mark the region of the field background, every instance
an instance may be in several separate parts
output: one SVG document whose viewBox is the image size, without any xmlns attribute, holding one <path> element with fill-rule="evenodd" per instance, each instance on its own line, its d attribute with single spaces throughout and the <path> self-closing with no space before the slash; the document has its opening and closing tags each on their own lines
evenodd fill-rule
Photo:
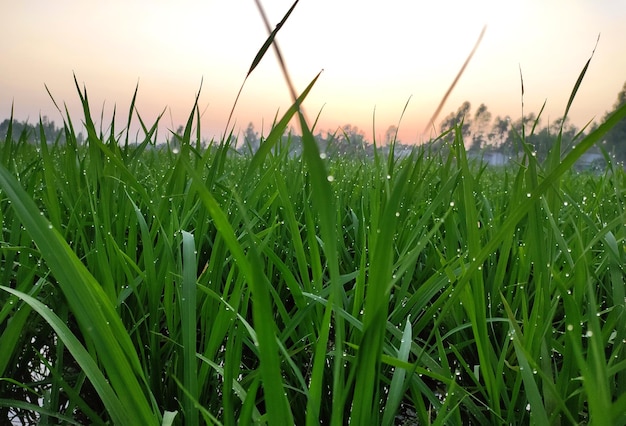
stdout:
<svg viewBox="0 0 626 426">
<path fill-rule="evenodd" d="M 520 134 L 524 154 L 503 169 L 468 162 L 460 128 L 442 137 L 437 150 L 418 146 L 409 155 L 395 156 L 393 145 L 366 158 L 332 156 L 319 149 L 303 118 L 303 154 L 291 156 L 286 126 L 297 113 L 297 103 L 275 125 L 254 155 L 237 153 L 228 142 L 201 147 L 195 107 L 181 136 L 173 134 L 170 144 L 160 147 L 151 142 L 155 127 L 144 127 L 145 137 L 136 144 L 128 142 L 129 134 L 98 131 L 92 121 L 86 91 L 81 90 L 87 138 L 78 145 L 70 116 L 65 121 L 65 142 L 47 141 L 42 131 L 37 145 L 9 131 L 1 146 L 0 189 L 1 234 L 0 403 L 2 418 L 47 423 L 139 424 L 258 423 L 281 424 L 465 424 L 576 423 L 623 424 L 626 382 L 624 293 L 625 235 L 624 227 L 625 173 L 606 156 L 607 167 L 600 172 L 576 173 L 572 164 L 626 114 L 623 107 L 592 132 L 565 148 L 560 136 L 555 134 L 555 148 L 541 164 Z"/>
<path fill-rule="evenodd" d="M 135 109 L 136 91 L 123 129 L 96 127 L 86 90 L 76 85 L 84 115 L 78 119 L 65 111 L 63 133 L 49 140 L 43 118 L 35 135 L 14 131 L 11 117 L 0 150 L 0 421 L 9 424 L 225 424 L 356 424 L 626 424 L 625 208 L 626 176 L 622 165 L 600 145 L 610 131 L 626 120 L 625 103 L 586 133 L 565 131 L 568 113 L 588 66 L 588 61 L 574 86 L 559 128 L 551 134 L 550 150 L 538 152 L 532 142 L 541 113 L 513 131 L 517 155 L 503 167 L 491 167 L 479 158 L 468 159 L 462 120 L 428 144 L 399 152 L 392 134 L 387 144 L 356 152 L 319 145 L 301 107 L 317 76 L 294 101 L 256 146 L 237 146 L 233 134 L 207 145 L 202 142 L 198 97 L 186 123 L 163 144 L 156 144 L 158 123 L 147 124 Z M 603 154 L 603 167 L 581 172 L 573 166 L 593 146 Z M 279 24 L 254 59 L 250 74 L 272 44 Z M 130 136 L 131 123 L 140 123 L 141 133 Z M 297 135 L 287 129 L 294 120 L 302 131 Z M 74 131 L 79 119 L 87 135 Z"/>
</svg>

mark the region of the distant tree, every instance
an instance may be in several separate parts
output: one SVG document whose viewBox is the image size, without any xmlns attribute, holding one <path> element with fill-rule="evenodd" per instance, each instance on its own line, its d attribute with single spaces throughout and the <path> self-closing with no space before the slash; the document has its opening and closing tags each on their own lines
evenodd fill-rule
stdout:
<svg viewBox="0 0 626 426">
<path fill-rule="evenodd" d="M 539 127 L 539 120 L 535 113 L 529 113 L 527 116 L 520 118 L 513 122 L 509 122 L 507 137 L 502 143 L 500 147 L 501 151 L 514 155 L 523 151 L 522 143 L 523 137 L 526 142 L 529 142 L 528 138 L 531 134 L 536 123 L 535 132 Z"/>
<path fill-rule="evenodd" d="M 26 141 L 31 142 L 40 142 L 41 131 L 42 129 L 45 138 L 48 143 L 53 143 L 59 138 L 63 138 L 63 134 L 62 129 L 56 127 L 54 121 L 50 121 L 47 116 L 43 116 L 36 125 L 32 125 L 25 121 L 23 122 L 7 119 L 3 120 L 0 124 L 0 138 L 4 139 L 8 133 L 9 123 L 12 127 L 12 138 L 15 140 L 22 138 Z"/>
<path fill-rule="evenodd" d="M 8 134 L 9 124 L 12 128 L 12 140 L 18 140 L 21 136 L 27 140 L 32 140 L 34 136 L 34 127 L 29 124 L 25 122 L 20 122 L 13 120 L 5 119 L 0 125 L 0 138 L 5 139 Z"/>
<path fill-rule="evenodd" d="M 488 110 L 486 104 L 481 104 L 476 111 L 472 122 L 471 123 L 471 141 L 470 150 L 480 150 L 487 141 L 486 131 L 493 115 Z"/>
<path fill-rule="evenodd" d="M 7 134 L 10 121 L 9 119 L 6 119 L 1 122 L 0 123 L 0 138 L 3 139 L 5 138 Z"/>
<path fill-rule="evenodd" d="M 364 132 L 357 127 L 350 124 L 346 124 L 334 132 L 328 130 L 328 138 L 326 151 L 341 155 L 348 155 L 360 153 L 364 153 L 366 149 L 367 145 Z"/>
<path fill-rule="evenodd" d="M 612 129 L 607 134 L 605 140 L 605 146 L 608 152 L 612 155 L 619 161 L 626 162 L 626 119 L 623 119 Z M 613 111 L 626 104 L 626 83 L 625 81 L 623 88 L 618 94 L 616 103 L 614 105 Z M 604 119 L 608 118 L 609 113 L 607 113 Z"/>
<path fill-rule="evenodd" d="M 454 128 L 462 123 L 462 129 L 461 129 L 464 140 L 468 139 L 470 135 L 471 123 L 471 118 L 470 114 L 471 106 L 470 102 L 466 101 L 457 109 L 456 113 L 451 113 L 442 121 L 440 125 L 441 133 L 443 133 Z"/>
<path fill-rule="evenodd" d="M 258 132 L 256 132 L 254 126 L 252 122 L 250 122 L 247 127 L 244 134 L 244 142 L 249 148 L 251 152 L 256 152 L 260 145 L 260 140 Z"/>
<path fill-rule="evenodd" d="M 390 125 L 387 129 L 385 133 L 385 137 L 384 142 L 387 145 L 389 145 L 393 142 L 399 143 L 399 141 L 395 138 L 397 137 L 398 127 L 394 125 Z"/>
<path fill-rule="evenodd" d="M 503 118 L 498 115 L 493 122 L 492 129 L 489 135 L 489 138 L 493 145 L 494 145 L 498 148 L 506 143 L 507 137 L 509 130 L 511 119 L 508 115 Z"/>
<path fill-rule="evenodd" d="M 354 145 L 361 145 L 365 143 L 365 136 L 364 132 L 357 127 L 350 124 L 346 124 L 341 128 L 341 132 L 349 144 Z"/>
</svg>

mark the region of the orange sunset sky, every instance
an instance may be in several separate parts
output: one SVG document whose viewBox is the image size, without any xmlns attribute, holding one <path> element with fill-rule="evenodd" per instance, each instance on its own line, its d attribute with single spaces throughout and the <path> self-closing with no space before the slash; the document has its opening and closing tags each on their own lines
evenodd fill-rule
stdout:
<svg viewBox="0 0 626 426">
<path fill-rule="evenodd" d="M 436 1 L 396 0 L 301 0 L 277 38 L 297 89 L 302 91 L 321 69 L 325 69 L 304 105 L 311 121 L 321 111 L 317 130 L 332 130 L 349 123 L 362 129 L 370 141 L 373 134 L 382 139 L 388 126 L 397 124 L 406 103 L 411 98 L 400 126 L 399 140 L 406 143 L 423 141 L 422 130 L 471 50 L 483 26 L 488 25 L 483 41 L 445 106 L 437 122 L 468 99 L 474 112 L 481 102 L 495 115 L 521 117 L 520 66 L 525 85 L 524 112 L 538 112 L 545 100 L 544 124 L 561 116 L 579 74 L 601 36 L 591 65 L 570 113 L 572 122 L 579 127 L 611 110 L 626 79 L 626 0 L 458 0 Z M 126 116 L 135 87 L 139 83 L 137 107 L 145 121 L 151 124 L 165 107 L 160 138 L 186 121 L 201 82 L 202 133 L 206 139 L 221 137 L 233 101 L 252 61 L 267 35 L 253 0 L 181 0 L 112 0 L 101 2 L 71 0 L 41 1 L 2 1 L 3 36 L 0 45 L 0 119 L 8 118 L 13 103 L 15 119 L 36 122 L 41 114 L 60 124 L 63 120 L 47 94 L 44 83 L 61 106 L 65 102 L 75 123 L 82 117 L 72 75 L 87 88 L 94 118 L 103 113 L 107 123 L 116 105 L 119 117 Z M 291 99 L 272 51 L 249 78 L 234 114 L 235 133 L 252 121 L 258 131 L 267 134 L 275 115 L 288 109 Z M 293 2 L 289 0 L 263 0 L 271 25 L 278 23 Z"/>
</svg>

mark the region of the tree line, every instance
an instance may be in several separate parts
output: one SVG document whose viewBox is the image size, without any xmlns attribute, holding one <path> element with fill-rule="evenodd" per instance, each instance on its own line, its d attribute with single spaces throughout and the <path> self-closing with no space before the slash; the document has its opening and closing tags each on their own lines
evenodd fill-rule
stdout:
<svg viewBox="0 0 626 426">
<path fill-rule="evenodd" d="M 26 121 L 18 121 L 11 119 L 6 119 L 0 122 L 0 140 L 5 140 L 11 126 L 12 139 L 17 140 L 21 140 L 40 143 L 42 132 L 47 142 L 54 142 L 58 140 L 61 142 L 65 142 L 65 135 L 63 129 L 56 126 L 54 121 L 49 120 L 47 116 L 42 116 L 38 124 L 31 124 Z M 79 143 L 82 142 L 83 136 L 79 133 L 78 138 L 80 138 Z"/>
<path fill-rule="evenodd" d="M 598 124 L 594 123 L 583 129 L 578 128 L 570 122 L 569 118 L 558 118 L 550 122 L 544 122 L 544 118 L 534 113 L 514 120 L 509 116 L 494 116 L 483 103 L 473 113 L 471 103 L 466 101 L 457 110 L 444 117 L 436 130 L 441 136 L 432 142 L 434 148 L 443 148 L 450 139 L 454 137 L 454 129 L 459 126 L 468 151 L 473 153 L 498 152 L 507 157 L 515 157 L 523 151 L 521 141 L 523 136 L 525 141 L 532 146 L 537 157 L 541 160 L 545 159 L 555 142 L 557 135 L 561 132 L 563 150 L 573 146 L 578 138 L 597 128 Z M 314 135 L 322 151 L 333 154 L 356 155 L 370 155 L 373 151 L 373 144 L 366 139 L 364 132 L 349 123 L 334 130 L 328 130 Z M 611 157 L 622 163 L 626 163 L 626 120 L 623 120 L 607 134 L 601 146 Z M 243 143 L 238 144 L 240 151 L 256 151 L 262 139 L 251 122 L 243 133 Z M 406 145 L 396 139 L 397 126 L 389 126 L 382 141 L 376 140 L 376 146 L 386 146 L 393 140 L 400 149 Z M 301 149 L 300 137 L 292 131 L 284 137 L 290 141 L 290 149 L 297 154 Z M 624 83 L 611 112 L 623 105 L 626 101 L 626 83 Z M 605 120 L 610 112 L 604 115 Z"/>
<path fill-rule="evenodd" d="M 591 124 L 589 128 L 579 129 L 567 119 L 559 118 L 551 122 L 543 122 L 543 118 L 532 112 L 525 117 L 514 120 L 509 116 L 493 116 L 486 105 L 481 103 L 473 113 L 471 103 L 466 100 L 457 110 L 444 117 L 437 129 L 442 136 L 435 140 L 434 145 L 442 145 L 455 135 L 453 129 L 459 126 L 467 148 L 471 152 L 499 152 L 506 156 L 513 157 L 522 152 L 521 138 L 523 134 L 526 142 L 532 145 L 539 159 L 544 159 L 554 144 L 556 135 L 561 132 L 564 149 L 575 143 L 576 139 L 597 127 L 596 123 Z M 366 139 L 364 132 L 355 126 L 347 124 L 337 129 L 319 132 L 315 136 L 320 147 L 329 154 L 352 155 L 371 155 L 375 146 Z M 42 133 L 48 142 L 64 141 L 64 133 L 62 128 L 57 128 L 54 122 L 43 116 L 37 125 L 6 119 L 0 123 L 0 138 L 4 140 L 11 125 L 13 138 L 39 142 Z M 626 163 L 626 120 L 622 120 L 607 134 L 601 147 L 618 162 Z M 240 150 L 255 152 L 262 139 L 251 122 L 243 133 L 243 143 L 239 144 Z M 401 141 L 396 140 L 397 126 L 389 126 L 382 141 L 376 141 L 377 146 L 385 146 L 394 141 L 398 147 L 404 146 Z M 618 94 L 613 111 L 626 103 L 626 81 Z M 291 132 L 291 149 L 297 153 L 301 148 L 299 137 Z M 79 143 L 83 143 L 83 135 L 79 133 L 77 138 Z M 607 112 L 604 116 L 605 120 L 611 112 Z M 177 133 L 181 133 L 181 127 Z"/>
<path fill-rule="evenodd" d="M 471 104 L 466 101 L 455 112 L 451 113 L 442 120 L 439 130 L 442 135 L 452 130 L 455 126 L 460 125 L 462 134 L 469 151 L 496 151 L 508 156 L 515 156 L 522 151 L 521 139 L 524 134 L 525 141 L 534 147 L 537 157 L 544 159 L 552 147 L 559 132 L 561 133 L 565 148 L 574 144 L 576 139 L 597 128 L 598 124 L 594 122 L 588 128 L 580 129 L 573 125 L 568 118 L 558 118 L 551 122 L 543 122 L 543 118 L 532 112 L 525 117 L 514 120 L 509 116 L 491 118 L 492 114 L 485 104 L 481 104 L 472 115 Z M 611 131 L 607 133 L 601 147 L 616 160 L 622 163 L 626 162 L 626 120 L 622 120 Z M 605 113 L 604 120 L 614 111 L 626 103 L 626 82 L 625 82 L 611 111 Z"/>
<path fill-rule="evenodd" d="M 481 104 L 472 115 L 471 104 L 466 101 L 455 112 L 451 113 L 443 119 L 438 130 L 444 135 L 459 125 L 469 151 L 496 151 L 508 156 L 515 156 L 523 150 L 521 143 L 522 135 L 527 143 L 534 147 L 537 158 L 544 159 L 554 144 L 556 136 L 561 132 L 564 149 L 575 144 L 576 140 L 598 127 L 597 123 L 590 124 L 588 128 L 580 129 L 571 123 L 568 118 L 558 118 L 551 122 L 544 123 L 542 117 L 532 112 L 525 117 L 514 120 L 509 116 L 497 116 L 492 120 L 492 114 L 485 104 Z M 622 163 L 626 162 L 626 120 L 622 120 L 606 135 L 601 147 L 613 158 Z M 605 120 L 610 113 L 626 103 L 626 84 L 625 82 L 612 109 L 603 116 Z"/>
</svg>

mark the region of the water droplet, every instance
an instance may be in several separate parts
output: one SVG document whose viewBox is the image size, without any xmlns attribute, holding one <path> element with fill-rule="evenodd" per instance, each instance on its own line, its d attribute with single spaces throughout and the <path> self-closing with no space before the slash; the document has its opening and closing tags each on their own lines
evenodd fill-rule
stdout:
<svg viewBox="0 0 626 426">
<path fill-rule="evenodd" d="M 334 180 L 334 176 L 330 175 L 328 175 L 327 178 L 328 182 L 333 182 Z"/>
</svg>

